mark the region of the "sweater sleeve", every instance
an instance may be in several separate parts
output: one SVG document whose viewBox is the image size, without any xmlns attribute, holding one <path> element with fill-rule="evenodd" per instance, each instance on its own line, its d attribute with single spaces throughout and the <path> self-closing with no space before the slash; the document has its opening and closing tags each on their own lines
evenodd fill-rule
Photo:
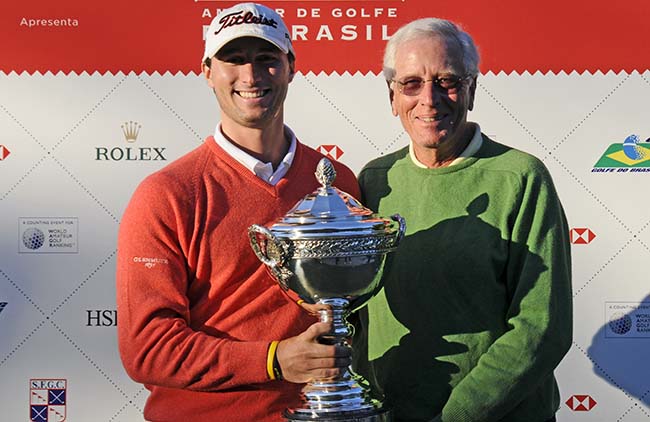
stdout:
<svg viewBox="0 0 650 422">
<path fill-rule="evenodd" d="M 118 340 L 121 359 L 127 372 L 135 381 L 149 385 L 200 391 L 215 391 L 268 381 L 266 369 L 266 357 L 269 341 L 242 342 L 229 338 L 227 334 L 208 327 L 193 328 L 187 291 L 191 288 L 187 255 L 192 238 L 188 225 L 193 215 L 177 194 L 170 193 L 170 189 L 160 189 L 167 184 L 174 184 L 173 180 L 148 177 L 136 190 L 122 218 L 118 238 L 117 277 L 117 303 L 120 320 L 118 326 Z"/>
<path fill-rule="evenodd" d="M 572 309 L 570 245 L 566 218 L 549 174 L 541 162 L 537 162 L 535 172 L 522 180 L 522 190 L 520 202 L 514 212 L 506 276 L 506 285 L 510 301 L 506 317 L 507 331 L 493 343 L 474 368 L 454 387 L 448 400 L 441 413 L 435 420 L 459 422 L 468 421 L 497 421 L 512 410 L 550 376 L 570 347 L 572 340 Z"/>
</svg>

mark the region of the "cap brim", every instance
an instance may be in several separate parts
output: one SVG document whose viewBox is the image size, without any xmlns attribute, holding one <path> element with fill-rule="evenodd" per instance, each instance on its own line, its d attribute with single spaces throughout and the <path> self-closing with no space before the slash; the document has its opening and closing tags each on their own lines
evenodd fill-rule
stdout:
<svg viewBox="0 0 650 422">
<path fill-rule="evenodd" d="M 260 39 L 265 41 L 277 48 L 280 51 L 285 54 L 292 53 L 295 57 L 295 54 L 292 49 L 286 50 L 277 42 L 266 37 L 260 35 L 254 34 L 242 34 L 232 38 L 221 44 L 210 49 L 210 53 L 206 52 L 204 55 L 203 60 L 214 57 L 221 49 L 231 42 L 241 38 L 245 38 L 247 37 Z"/>
</svg>

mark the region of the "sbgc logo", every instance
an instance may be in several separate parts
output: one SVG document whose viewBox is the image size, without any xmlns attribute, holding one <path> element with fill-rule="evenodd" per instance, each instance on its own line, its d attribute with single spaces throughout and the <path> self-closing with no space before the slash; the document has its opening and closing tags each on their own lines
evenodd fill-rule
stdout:
<svg viewBox="0 0 650 422">
<path fill-rule="evenodd" d="M 62 422 L 66 420 L 67 386 L 67 380 L 63 379 L 30 379 L 30 420 L 34 422 Z"/>
</svg>

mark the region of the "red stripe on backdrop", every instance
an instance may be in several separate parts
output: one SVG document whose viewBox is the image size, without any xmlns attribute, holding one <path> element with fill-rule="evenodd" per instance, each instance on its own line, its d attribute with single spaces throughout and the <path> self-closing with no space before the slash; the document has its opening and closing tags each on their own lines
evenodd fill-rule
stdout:
<svg viewBox="0 0 650 422">
<path fill-rule="evenodd" d="M 650 67 L 650 0 L 629 0 L 613 3 L 579 0 L 526 1 L 522 0 L 476 0 L 454 1 L 426 0 L 365 0 L 345 1 L 301 0 L 297 1 L 265 1 L 266 5 L 283 11 L 285 20 L 292 31 L 300 72 L 369 72 L 378 73 L 386 37 L 409 20 L 427 16 L 438 16 L 456 21 L 472 34 L 482 53 L 482 72 L 549 72 L 644 71 Z M 219 9 L 228 7 L 235 2 L 200 0 L 135 0 L 87 1 L 4 0 L 0 8 L 0 72 L 76 72 L 197 73 L 200 69 L 203 29 Z"/>
</svg>

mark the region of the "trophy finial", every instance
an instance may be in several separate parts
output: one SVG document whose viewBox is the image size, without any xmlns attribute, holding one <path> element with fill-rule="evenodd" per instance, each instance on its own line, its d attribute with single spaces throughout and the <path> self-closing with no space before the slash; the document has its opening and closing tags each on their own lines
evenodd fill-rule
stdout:
<svg viewBox="0 0 650 422">
<path fill-rule="evenodd" d="M 331 187 L 332 184 L 336 176 L 336 172 L 333 165 L 328 159 L 324 157 L 319 162 L 316 169 L 315 175 L 320 184 L 325 188 Z"/>
</svg>

